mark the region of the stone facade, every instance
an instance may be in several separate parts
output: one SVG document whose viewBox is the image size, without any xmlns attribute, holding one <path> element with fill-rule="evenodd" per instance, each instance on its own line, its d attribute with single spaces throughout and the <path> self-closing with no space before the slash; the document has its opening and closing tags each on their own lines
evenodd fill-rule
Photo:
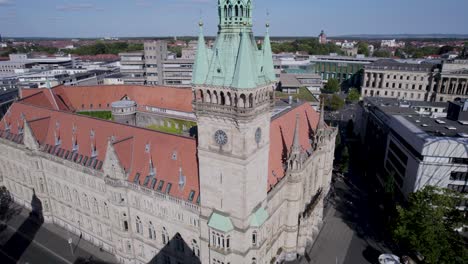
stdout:
<svg viewBox="0 0 468 264">
<path fill-rule="evenodd" d="M 65 105 L 50 109 L 35 107 L 34 103 L 42 105 L 47 98 L 36 95 L 14 104 L 11 111 L 0 125 L 0 184 L 7 186 L 16 202 L 28 207 L 35 196 L 43 204 L 34 210 L 43 215 L 45 221 L 59 225 L 114 254 L 119 263 L 208 263 L 216 264 L 243 263 L 280 263 L 285 260 L 294 260 L 312 245 L 320 230 L 323 219 L 324 201 L 330 189 L 335 141 L 337 130 L 325 124 L 323 106 L 320 115 L 307 103 L 292 106 L 285 109 L 273 109 L 275 101 L 274 90 L 276 86 L 268 32 L 262 50 L 258 49 L 252 34 L 251 1 L 240 1 L 234 6 L 223 0 L 219 2 L 220 26 L 220 38 L 213 50 L 207 48 L 201 30 L 194 72 L 192 107 L 196 117 L 198 132 L 197 140 L 72 114 Z M 148 117 L 137 112 L 157 112 L 162 109 L 143 104 L 135 97 L 124 99 L 134 100 L 139 104 L 136 115 L 137 124 Z M 85 106 L 78 99 L 82 97 L 78 94 L 63 101 Z M 183 98 L 178 98 L 174 104 L 181 110 L 188 107 L 180 104 Z M 155 99 L 166 102 L 174 98 L 160 98 L 158 93 Z M 153 98 L 155 90 L 144 96 Z M 164 112 L 173 111 L 166 107 Z"/>
<path fill-rule="evenodd" d="M 440 65 L 436 64 L 418 64 L 400 63 L 393 60 L 380 60 L 372 64 L 365 66 L 365 70 L 364 75 L 361 92 L 362 97 L 376 97 L 393 98 L 420 101 L 443 102 L 452 101 L 458 98 L 468 98 L 468 90 L 467 86 L 468 80 L 468 64 L 464 61 L 447 61 Z"/>
<path fill-rule="evenodd" d="M 433 65 L 424 65 L 399 63 L 392 60 L 381 60 L 369 65 L 365 66 L 365 70 L 361 92 L 363 97 L 385 97 L 421 101 L 425 101 L 430 99 L 430 93 L 436 86 L 436 82 L 434 78 Z"/>
</svg>

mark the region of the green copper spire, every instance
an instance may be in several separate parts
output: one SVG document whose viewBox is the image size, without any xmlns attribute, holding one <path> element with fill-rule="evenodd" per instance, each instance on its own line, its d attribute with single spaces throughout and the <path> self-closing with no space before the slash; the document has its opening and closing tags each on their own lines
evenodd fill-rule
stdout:
<svg viewBox="0 0 468 264">
<path fill-rule="evenodd" d="M 197 53 L 196 60 L 194 67 L 193 84 L 198 85 L 225 87 L 244 89 L 254 88 L 267 85 L 275 81 L 271 48 L 268 32 L 264 47 L 259 51 L 252 30 L 252 13 L 253 6 L 251 0 L 218 0 L 219 18 L 218 35 L 213 48 L 208 50 L 204 45 L 200 46 L 200 36 L 198 45 L 199 49 Z"/>
<path fill-rule="evenodd" d="M 262 47 L 263 55 L 263 72 L 267 81 L 273 82 L 276 81 L 276 76 L 274 71 L 274 67 L 273 63 L 271 46 L 269 32 L 269 23 L 267 23 L 266 26 L 266 32 L 263 45 Z"/>
<path fill-rule="evenodd" d="M 241 39 L 237 61 L 234 74 L 233 81 L 231 86 L 237 88 L 253 88 L 257 87 L 258 76 L 257 74 L 258 70 L 254 68 L 256 65 L 254 58 L 255 58 L 253 51 L 251 47 L 251 40 L 247 32 L 243 32 L 245 33 L 241 33 Z"/>
<path fill-rule="evenodd" d="M 193 80 L 192 80 L 194 84 L 203 84 L 206 79 L 206 78 L 208 71 L 209 66 L 207 53 L 205 41 L 203 33 L 203 23 L 201 20 L 199 23 L 200 33 L 199 31 L 198 44 L 197 51 L 194 68 L 193 71 Z"/>
</svg>

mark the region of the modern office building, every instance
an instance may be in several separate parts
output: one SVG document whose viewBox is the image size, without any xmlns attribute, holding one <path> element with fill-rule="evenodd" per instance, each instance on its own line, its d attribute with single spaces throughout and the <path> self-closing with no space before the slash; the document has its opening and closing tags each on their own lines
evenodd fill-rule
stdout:
<svg viewBox="0 0 468 264">
<path fill-rule="evenodd" d="M 146 74 L 146 85 L 163 85 L 163 66 L 162 68 L 164 62 L 167 58 L 168 54 L 167 47 L 167 43 L 164 41 L 153 41 L 149 42 L 144 42 L 144 54 Z"/>
<path fill-rule="evenodd" d="M 121 72 L 124 76 L 122 78 L 124 84 L 135 85 L 164 85 L 176 87 L 191 87 L 192 71 L 194 59 L 175 58 L 170 58 L 167 49 L 167 43 L 164 41 L 152 41 L 144 43 L 144 51 L 139 52 L 121 53 Z"/>
<path fill-rule="evenodd" d="M 356 129 L 361 137 L 368 163 L 374 166 L 375 174 L 382 185 L 388 184 L 390 178 L 403 198 L 427 185 L 453 189 L 462 193 L 468 193 L 468 101 L 460 101 L 445 103 L 438 103 L 411 101 L 404 101 L 396 99 L 372 97 L 364 99 L 360 108 L 361 112 L 357 116 Z M 463 203 L 459 206 L 466 209 L 467 204 Z"/>
<path fill-rule="evenodd" d="M 120 53 L 119 55 L 121 59 L 121 65 L 120 72 L 124 75 L 123 80 L 125 84 L 134 85 L 146 85 L 146 68 L 145 55 L 143 51 L 137 51 L 135 52 L 130 52 Z"/>
<path fill-rule="evenodd" d="M 359 87 L 362 81 L 362 74 L 364 66 L 372 63 L 378 59 L 374 58 L 369 58 L 361 56 L 352 57 L 348 56 L 329 55 L 327 56 L 313 55 L 315 56 L 310 56 L 310 61 L 313 65 L 313 73 L 319 74 L 322 78 L 322 79 L 326 81 L 331 78 L 337 79 L 340 83 L 347 82 L 348 85 L 351 86 Z"/>
<path fill-rule="evenodd" d="M 191 88 L 132 86 L 101 87 L 89 90 L 79 87 L 44 89 L 15 102 L 0 124 L 0 180 L 10 191 L 15 201 L 31 209 L 31 198 L 39 205 L 32 209 L 43 216 L 45 221 L 59 225 L 114 254 L 120 263 L 273 263 L 294 260 L 312 246 L 322 225 L 325 199 L 330 188 L 336 129 L 325 125 L 322 111 L 320 115 L 308 103 L 275 107 L 274 92 L 276 82 L 268 32 L 261 50 L 254 42 L 252 28 L 252 1 L 242 0 L 231 6 L 229 1 L 222 0 L 218 2 L 219 30 L 215 46 L 211 49 L 206 46 L 201 26 Z M 132 126 L 134 120 L 138 126 L 138 111 L 146 111 L 168 115 L 185 112 L 196 117 L 197 137 L 191 137 Z M 76 114 L 76 109 L 106 109 L 119 113 L 118 123 Z M 107 94 L 99 94 L 106 88 Z"/>
<path fill-rule="evenodd" d="M 59 57 L 33 58 L 27 54 L 9 54 L 10 60 L 8 61 L 0 61 L 0 77 L 3 75 L 10 75 L 15 73 L 15 70 L 28 69 L 44 70 L 48 70 L 62 68 L 72 68 L 75 64 L 75 60 L 71 57 Z"/>
</svg>

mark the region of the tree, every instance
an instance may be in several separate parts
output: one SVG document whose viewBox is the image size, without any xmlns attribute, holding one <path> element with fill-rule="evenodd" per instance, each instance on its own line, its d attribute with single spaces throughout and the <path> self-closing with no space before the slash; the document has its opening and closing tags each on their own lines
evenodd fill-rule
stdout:
<svg viewBox="0 0 468 264">
<path fill-rule="evenodd" d="M 335 93 L 340 91 L 340 84 L 338 80 L 334 78 L 329 78 L 323 90 L 324 92 L 329 93 Z"/>
<path fill-rule="evenodd" d="M 455 48 L 451 46 L 444 46 L 440 48 L 439 53 L 440 55 L 453 51 Z"/>
<path fill-rule="evenodd" d="M 1 186 L 0 189 L 0 222 L 4 222 L 4 221 L 8 220 L 9 216 L 8 212 L 12 203 L 12 200 L 9 192 L 6 188 L 5 186 Z"/>
<path fill-rule="evenodd" d="M 438 263 L 442 264 L 455 263 L 468 263 L 468 251 L 460 234 L 455 230 L 463 226 L 466 222 L 461 211 L 455 207 L 462 201 L 460 194 L 448 189 L 442 189 L 430 186 L 426 186 L 425 188 L 414 193 L 409 196 L 408 204 L 404 207 L 400 206 L 397 207 L 397 215 L 393 231 L 393 235 L 397 242 L 407 250 L 419 252 L 425 257 L 425 263 L 429 263 L 433 264 Z"/>
<path fill-rule="evenodd" d="M 329 109 L 333 111 L 336 111 L 344 107 L 345 103 L 343 99 L 339 96 L 335 94 L 334 94 L 330 97 L 329 95 L 325 101 L 325 106 Z"/>
<path fill-rule="evenodd" d="M 350 88 L 347 96 L 347 101 L 355 103 L 353 102 L 355 102 L 359 101 L 360 97 L 360 95 L 359 91 L 355 88 Z"/>
<path fill-rule="evenodd" d="M 365 42 L 359 42 L 357 46 L 358 50 L 358 54 L 362 54 L 366 56 L 369 56 L 369 45 Z"/>
<path fill-rule="evenodd" d="M 341 172 L 343 173 L 347 173 L 349 168 L 349 151 L 347 146 L 344 146 L 341 152 L 340 157 L 340 163 L 339 167 Z"/>
<path fill-rule="evenodd" d="M 392 55 L 390 51 L 383 49 L 378 49 L 380 50 L 376 50 L 373 55 L 375 57 L 389 58 Z"/>
</svg>

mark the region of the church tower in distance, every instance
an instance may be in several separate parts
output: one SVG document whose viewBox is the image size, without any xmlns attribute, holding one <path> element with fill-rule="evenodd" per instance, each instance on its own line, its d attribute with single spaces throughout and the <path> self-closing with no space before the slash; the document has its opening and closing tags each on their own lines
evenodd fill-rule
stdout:
<svg viewBox="0 0 468 264">
<path fill-rule="evenodd" d="M 194 108 L 198 122 L 198 146 L 201 204 L 200 226 L 201 230 L 202 263 L 243 263 L 253 246 L 249 241 L 256 238 L 252 230 L 262 224 L 267 195 L 267 186 L 271 113 L 271 107 L 274 101 L 275 78 L 268 27 L 263 46 L 258 49 L 252 30 L 252 12 L 253 6 L 251 0 L 218 0 L 219 22 L 217 38 L 213 48 L 207 48 L 203 34 L 203 22 L 199 23 L 200 29 L 197 52 L 193 73 Z"/>
</svg>

